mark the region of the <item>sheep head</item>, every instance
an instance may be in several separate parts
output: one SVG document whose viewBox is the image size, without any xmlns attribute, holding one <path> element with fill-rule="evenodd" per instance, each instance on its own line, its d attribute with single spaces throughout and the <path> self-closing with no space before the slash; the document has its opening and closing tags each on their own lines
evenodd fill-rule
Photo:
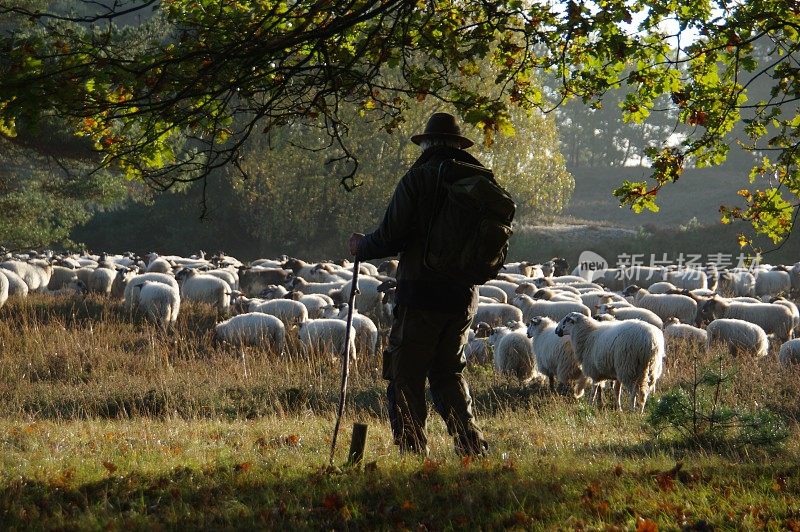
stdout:
<svg viewBox="0 0 800 532">
<path fill-rule="evenodd" d="M 556 327 L 555 334 L 559 337 L 567 336 L 571 335 L 572 330 L 579 319 L 582 315 L 576 312 L 572 312 L 563 318 Z"/>
<path fill-rule="evenodd" d="M 289 258 L 281 265 L 282 269 L 291 270 L 295 273 L 307 265 L 305 262 L 299 259 L 295 258 Z"/>
<path fill-rule="evenodd" d="M 538 289 L 538 287 L 531 283 L 522 283 L 515 288 L 515 293 L 517 294 L 534 295 Z"/>
<path fill-rule="evenodd" d="M 532 296 L 533 299 L 538 300 L 548 300 L 552 299 L 553 293 L 552 291 L 545 289 L 540 289 L 535 292 Z"/>
<path fill-rule="evenodd" d="M 638 285 L 632 284 L 625 288 L 622 293 L 625 297 L 635 296 L 640 292 L 638 291 L 642 290 Z"/>
<path fill-rule="evenodd" d="M 715 295 L 704 303 L 698 307 L 695 322 L 698 327 L 705 323 L 712 321 L 717 318 L 723 309 L 724 305 L 721 300 L 717 299 Z"/>
<path fill-rule="evenodd" d="M 485 322 L 479 322 L 475 328 L 475 338 L 486 338 L 492 334 L 493 330 L 492 326 Z"/>
<path fill-rule="evenodd" d="M 569 270 L 569 264 L 567 260 L 563 258 L 559 257 L 555 257 L 550 260 L 554 265 L 554 276 L 559 276 L 566 275 Z"/>
<path fill-rule="evenodd" d="M 534 316 L 529 320 L 527 329 L 526 333 L 528 338 L 532 338 L 538 332 L 547 326 L 551 321 L 547 317 L 539 316 Z"/>
</svg>

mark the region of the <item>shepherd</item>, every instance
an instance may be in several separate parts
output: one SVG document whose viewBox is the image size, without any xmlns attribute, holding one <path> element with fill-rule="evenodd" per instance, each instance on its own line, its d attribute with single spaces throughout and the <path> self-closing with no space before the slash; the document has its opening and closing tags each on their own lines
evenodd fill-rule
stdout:
<svg viewBox="0 0 800 532">
<path fill-rule="evenodd" d="M 440 111 L 430 117 L 423 133 L 412 136 L 411 140 L 423 150 L 420 156 L 398 183 L 379 227 L 370 234 L 353 233 L 348 241 L 350 253 L 361 261 L 399 255 L 397 285 L 391 330 L 388 345 L 383 354 L 383 378 L 388 381 L 387 394 L 388 410 L 395 443 L 401 452 L 428 455 L 426 428 L 427 409 L 425 387 L 428 380 L 435 410 L 445 421 L 449 434 L 454 438 L 455 450 L 461 456 L 479 456 L 487 453 L 488 445 L 475 420 L 469 387 L 462 373 L 465 367 L 464 348 L 467 342 L 467 334 L 478 304 L 478 292 L 473 282 L 433 270 L 425 257 L 436 255 L 437 249 L 429 249 L 431 222 L 442 208 L 449 176 L 442 176 L 442 163 L 455 161 L 480 170 L 484 166 L 465 150 L 474 143 L 462 135 L 455 116 Z M 455 241 L 472 235 L 451 234 Z M 474 231 L 467 226 L 460 231 Z"/>
</svg>

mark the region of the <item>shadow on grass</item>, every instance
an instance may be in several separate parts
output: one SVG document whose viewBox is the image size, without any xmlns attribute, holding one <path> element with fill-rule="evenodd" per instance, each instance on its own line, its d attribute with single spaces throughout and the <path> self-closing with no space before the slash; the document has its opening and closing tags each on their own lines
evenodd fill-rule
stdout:
<svg viewBox="0 0 800 532">
<path fill-rule="evenodd" d="M 632 463 L 614 473 L 595 469 L 564 468 L 541 470 L 541 466 L 489 459 L 463 464 L 429 462 L 419 466 L 401 461 L 370 467 L 368 471 L 329 472 L 325 470 L 264 463 L 219 464 L 199 469 L 177 467 L 166 474 L 148 475 L 137 471 L 116 476 L 113 465 L 105 466 L 111 471 L 106 479 L 77 486 L 68 470 L 48 483 L 17 477 L 0 488 L 0 522 L 12 529 L 93 528 L 122 529 L 162 527 L 175 528 L 293 529 L 390 529 L 514 528 L 522 529 L 613 524 L 627 528 L 642 514 L 658 521 L 661 526 L 679 528 L 672 503 L 651 504 L 674 495 L 678 503 L 696 492 L 709 500 L 692 508 L 693 518 L 721 528 L 755 517 L 776 525 L 791 518 L 791 510 L 784 500 L 798 496 L 798 470 L 783 463 L 750 463 L 666 471 L 635 471 Z M 725 501 L 728 512 L 718 512 L 715 503 Z M 755 502 L 761 515 L 752 514 Z M 731 493 L 740 499 L 726 500 Z M 778 481 L 778 489 L 769 489 Z M 682 513 L 677 519 L 688 520 Z"/>
<path fill-rule="evenodd" d="M 352 470 L 339 473 L 317 470 L 293 469 L 246 463 L 202 469 L 177 468 L 165 475 L 149 476 L 137 472 L 72 487 L 68 478 L 46 483 L 23 479 L 13 480 L 0 490 L 0 519 L 6 527 L 24 529 L 34 525 L 41 528 L 106 527 L 125 529 L 157 526 L 198 528 L 341 529 L 423 528 L 427 530 L 471 526 L 492 528 L 529 527 L 538 520 L 550 519 L 549 512 L 564 501 L 564 485 L 583 481 L 571 476 L 556 477 L 522 474 L 506 463 L 474 462 L 471 466 L 430 464 L 406 467 L 372 467 L 366 472 Z"/>
</svg>

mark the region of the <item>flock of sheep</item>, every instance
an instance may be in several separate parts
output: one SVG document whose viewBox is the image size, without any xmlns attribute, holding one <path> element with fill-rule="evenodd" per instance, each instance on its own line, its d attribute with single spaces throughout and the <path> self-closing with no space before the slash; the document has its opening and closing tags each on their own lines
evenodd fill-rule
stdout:
<svg viewBox="0 0 800 532">
<path fill-rule="evenodd" d="M 569 387 L 577 398 L 591 390 L 594 399 L 607 383 L 613 386 L 620 409 L 623 390 L 629 394 L 631 408 L 643 408 L 661 374 L 666 353 L 680 343 L 690 343 L 704 349 L 721 342 L 733 356 L 768 356 L 772 338 L 782 364 L 800 363 L 800 339 L 792 339 L 800 323 L 800 313 L 791 298 L 800 291 L 800 262 L 790 267 L 761 265 L 751 270 L 686 269 L 638 266 L 594 272 L 589 280 L 576 269 L 570 274 L 566 261 L 558 258 L 539 264 L 524 262 L 507 264 L 497 278 L 479 286 L 480 301 L 465 352 L 468 362 L 492 363 L 496 371 L 527 382 L 538 376 Z M 214 328 L 214 340 L 236 345 L 253 345 L 278 354 L 284 351 L 288 334 L 295 335 L 306 351 L 341 355 L 344 350 L 348 298 L 352 289 L 353 266 L 346 261 L 309 264 L 296 258 L 260 259 L 246 265 L 222 253 L 207 259 L 203 253 L 189 257 L 167 256 L 104 255 L 39 253 L 13 254 L 0 250 L 0 308 L 11 297 L 24 297 L 30 292 L 65 294 L 100 293 L 124 301 L 126 309 L 142 312 L 166 332 L 177 321 L 182 300 L 212 304 L 221 320 Z M 393 260 L 377 265 L 361 263 L 357 304 L 347 351 L 353 359 L 359 353 L 374 357 L 379 344 L 378 325 L 388 325 L 396 282 L 397 261 Z"/>
</svg>

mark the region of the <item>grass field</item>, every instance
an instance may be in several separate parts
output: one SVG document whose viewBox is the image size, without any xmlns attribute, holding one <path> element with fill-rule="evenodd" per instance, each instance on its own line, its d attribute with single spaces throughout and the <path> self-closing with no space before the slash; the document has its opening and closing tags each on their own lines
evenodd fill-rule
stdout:
<svg viewBox="0 0 800 532">
<path fill-rule="evenodd" d="M 376 360 L 360 359 L 352 377 L 345 432 L 355 420 L 370 424 L 364 468 L 326 468 L 337 395 L 339 365 L 327 359 L 305 360 L 292 344 L 285 356 L 212 346 L 209 331 L 216 318 L 208 307 L 185 305 L 174 333 L 166 335 L 122 309 L 121 304 L 92 297 L 82 301 L 36 295 L 0 308 L 0 529 L 157 529 L 161 528 L 308 529 L 568 529 L 653 530 L 731 528 L 800 530 L 800 428 L 800 369 L 780 367 L 774 359 L 724 361 L 731 378 L 718 392 L 720 405 L 775 411 L 792 434 L 781 446 L 765 447 L 717 440 L 713 445 L 693 443 L 671 431 L 657 435 L 645 415 L 598 409 L 537 384 L 527 387 L 494 374 L 488 366 L 468 369 L 479 419 L 493 448 L 488 459 L 463 460 L 452 454 L 452 444 L 439 418 L 430 419 L 431 454 L 428 459 L 398 455 L 392 445 L 382 399 L 384 387 Z M 667 369 L 650 404 L 693 379 L 695 364 L 713 364 L 716 355 L 681 348 L 668 352 Z M 335 461 L 340 467 L 346 458 L 346 433 Z"/>
</svg>

